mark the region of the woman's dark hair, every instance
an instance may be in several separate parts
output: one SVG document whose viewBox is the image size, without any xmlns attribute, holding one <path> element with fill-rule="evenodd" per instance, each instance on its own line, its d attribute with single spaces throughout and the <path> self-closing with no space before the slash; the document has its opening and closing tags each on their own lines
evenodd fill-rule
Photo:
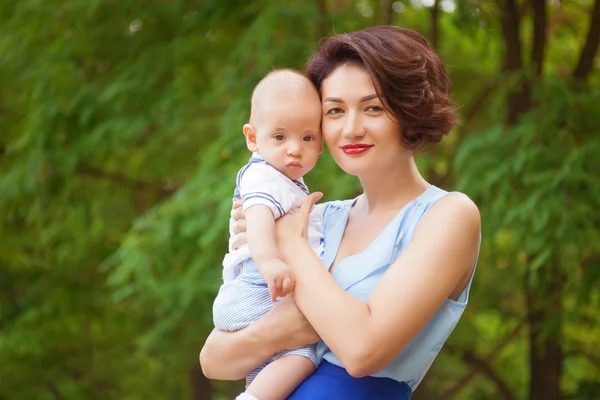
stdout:
<svg viewBox="0 0 600 400">
<path fill-rule="evenodd" d="M 414 31 L 394 26 L 377 26 L 346 34 L 337 34 L 324 39 L 316 52 L 307 62 L 306 75 L 320 91 L 323 82 L 339 65 L 354 64 L 364 67 L 370 75 L 378 96 L 390 114 L 402 123 L 402 143 L 409 150 L 420 151 L 432 144 L 437 143 L 460 121 L 450 96 L 450 80 L 443 64 L 422 35 Z"/>
</svg>

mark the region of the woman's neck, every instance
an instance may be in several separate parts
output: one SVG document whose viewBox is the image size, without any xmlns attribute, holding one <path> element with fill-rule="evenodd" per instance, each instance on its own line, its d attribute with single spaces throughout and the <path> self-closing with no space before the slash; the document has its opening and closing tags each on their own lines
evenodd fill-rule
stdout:
<svg viewBox="0 0 600 400">
<path fill-rule="evenodd" d="M 399 209 L 420 195 L 429 185 L 420 174 L 415 164 L 414 157 L 410 156 L 401 159 L 395 164 L 393 168 L 389 168 L 384 171 L 374 171 L 368 176 L 364 176 L 359 178 L 364 190 L 364 194 L 359 199 L 357 205 L 369 214 L 380 211 L 389 211 Z"/>
</svg>

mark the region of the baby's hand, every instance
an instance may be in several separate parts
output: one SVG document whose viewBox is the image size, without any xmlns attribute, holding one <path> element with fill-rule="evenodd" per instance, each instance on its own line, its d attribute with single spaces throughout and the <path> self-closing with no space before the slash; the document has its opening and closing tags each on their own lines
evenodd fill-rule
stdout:
<svg viewBox="0 0 600 400">
<path fill-rule="evenodd" d="M 291 270 L 284 262 L 277 258 L 262 263 L 261 268 L 261 272 L 266 283 L 267 283 L 272 301 L 275 302 L 278 297 L 284 297 L 294 291 L 295 287 L 295 279 Z"/>
</svg>

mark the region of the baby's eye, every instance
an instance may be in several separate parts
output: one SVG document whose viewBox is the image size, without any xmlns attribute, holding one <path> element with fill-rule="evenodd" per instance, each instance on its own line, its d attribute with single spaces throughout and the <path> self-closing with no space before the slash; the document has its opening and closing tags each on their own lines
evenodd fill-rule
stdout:
<svg viewBox="0 0 600 400">
<path fill-rule="evenodd" d="M 311 136 L 306 136 L 302 139 L 306 142 L 310 142 L 314 140 L 315 140 L 315 138 Z"/>
<path fill-rule="evenodd" d="M 279 141 L 283 141 L 285 138 L 286 137 L 282 134 L 276 134 L 273 136 L 275 140 Z"/>
<path fill-rule="evenodd" d="M 340 108 L 336 107 L 334 108 L 332 108 L 327 111 L 326 110 L 326 115 L 333 115 L 338 114 L 344 111 Z"/>
</svg>

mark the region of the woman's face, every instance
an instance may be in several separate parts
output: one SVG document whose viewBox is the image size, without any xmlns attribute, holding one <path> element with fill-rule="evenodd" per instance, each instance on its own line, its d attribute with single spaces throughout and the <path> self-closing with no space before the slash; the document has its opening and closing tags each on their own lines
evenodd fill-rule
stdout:
<svg viewBox="0 0 600 400">
<path fill-rule="evenodd" d="M 402 146 L 400 138 L 401 126 L 389 117 L 376 93 L 373 83 L 367 71 L 359 66 L 348 64 L 339 67 L 332 72 L 324 81 L 321 88 L 323 113 L 322 128 L 323 137 L 336 163 L 347 173 L 358 176 L 366 176 L 373 172 L 383 171 L 394 166 L 396 160 L 407 152 Z"/>
</svg>

